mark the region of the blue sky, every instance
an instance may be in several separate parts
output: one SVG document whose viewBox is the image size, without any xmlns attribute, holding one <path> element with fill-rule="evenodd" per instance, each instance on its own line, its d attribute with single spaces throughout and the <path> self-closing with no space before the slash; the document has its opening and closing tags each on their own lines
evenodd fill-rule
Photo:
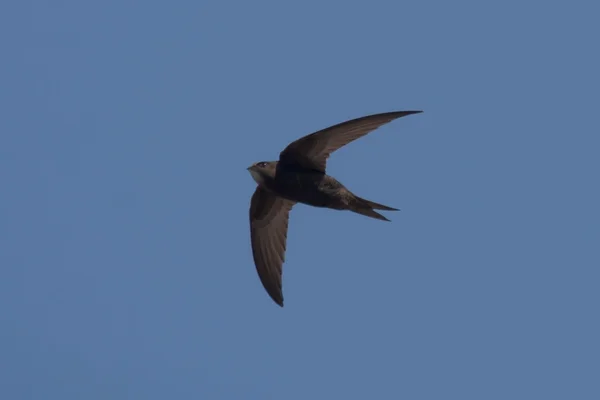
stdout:
<svg viewBox="0 0 600 400">
<path fill-rule="evenodd" d="M 599 100 L 598 5 L 592 2 L 524 1 L 321 2 L 97 1 L 5 2 L 0 6 L 0 110 L 0 267 L 0 397 L 4 399 L 367 399 L 600 399 L 600 323 L 598 316 L 600 271 Z M 425 113 L 400 119 L 334 154 L 327 170 L 359 196 L 400 208 L 386 223 L 354 214 L 298 206 L 292 211 L 284 276 L 285 309 L 270 301 L 256 276 L 249 243 L 248 206 L 255 184 L 245 168 L 255 161 L 275 159 L 288 142 L 327 126 L 370 113 L 419 108 Z"/>
</svg>

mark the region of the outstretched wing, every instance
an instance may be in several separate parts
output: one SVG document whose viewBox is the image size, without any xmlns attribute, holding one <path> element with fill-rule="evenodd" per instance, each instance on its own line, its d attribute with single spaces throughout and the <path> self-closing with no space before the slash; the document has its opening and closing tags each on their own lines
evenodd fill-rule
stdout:
<svg viewBox="0 0 600 400">
<path fill-rule="evenodd" d="M 383 125 L 401 117 L 422 112 L 423 111 L 398 111 L 372 115 L 359 118 L 344 122 L 316 132 L 297 140 L 286 147 L 280 154 L 279 163 L 291 166 L 298 166 L 307 169 L 312 169 L 325 173 L 327 159 L 331 153 L 351 142 L 365 135 Z"/>
<path fill-rule="evenodd" d="M 260 280 L 270 297 L 279 305 L 283 307 L 282 280 L 282 266 L 285 259 L 286 243 L 289 212 L 295 203 L 277 196 L 258 186 L 251 199 L 250 212 L 250 226 L 253 257 Z"/>
</svg>

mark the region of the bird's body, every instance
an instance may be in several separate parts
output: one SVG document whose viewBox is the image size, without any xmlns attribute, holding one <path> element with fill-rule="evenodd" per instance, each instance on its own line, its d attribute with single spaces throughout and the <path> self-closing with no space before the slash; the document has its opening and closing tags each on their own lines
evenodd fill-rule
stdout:
<svg viewBox="0 0 600 400">
<path fill-rule="evenodd" d="M 284 166 L 279 167 L 277 161 L 266 162 L 273 166 L 276 172 L 274 176 L 253 174 L 253 176 L 258 176 L 257 183 L 273 194 L 295 202 L 301 203 L 317 207 L 330 208 L 340 210 L 345 209 L 348 203 L 351 193 L 339 182 L 334 178 L 317 171 L 308 170 L 301 168 L 287 168 Z"/>
<path fill-rule="evenodd" d="M 260 279 L 268 293 L 277 304 L 283 307 L 283 298 L 281 286 L 282 266 L 285 256 L 288 219 L 289 212 L 296 203 L 301 203 L 316 207 L 328 208 L 338 210 L 349 210 L 369 217 L 387 221 L 390 220 L 373 210 L 384 210 L 393 211 L 397 209 L 363 199 L 355 195 L 336 179 L 326 174 L 326 161 L 330 154 L 346 144 L 363 136 L 382 125 L 400 117 L 421 112 L 422 111 L 400 111 L 373 115 L 345 122 L 308 135 L 292 143 L 281 152 L 279 161 L 259 162 L 247 168 L 258 185 L 251 201 L 250 220 L 253 256 Z"/>
</svg>

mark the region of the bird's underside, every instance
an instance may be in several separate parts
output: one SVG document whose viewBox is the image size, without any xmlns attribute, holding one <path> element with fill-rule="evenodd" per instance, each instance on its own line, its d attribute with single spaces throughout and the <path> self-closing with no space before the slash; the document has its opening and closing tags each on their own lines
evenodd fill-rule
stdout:
<svg viewBox="0 0 600 400">
<path fill-rule="evenodd" d="M 271 182 L 266 184 L 265 187 L 275 194 L 293 201 L 316 207 L 330 208 L 339 210 L 346 209 L 352 195 L 344 186 L 334 178 L 319 172 L 301 170 L 287 171 L 283 168 L 277 168 L 275 179 Z"/>
<path fill-rule="evenodd" d="M 313 206 L 352 211 L 373 218 L 390 221 L 374 210 L 396 211 L 396 209 L 361 198 L 353 194 L 334 178 L 326 175 L 326 162 L 331 153 L 349 143 L 365 135 L 382 125 L 404 116 L 422 112 L 420 111 L 399 111 L 372 115 L 345 122 L 308 135 L 288 145 L 281 153 L 278 161 L 256 163 L 248 169 L 259 185 L 251 199 L 250 212 L 250 225 L 253 256 L 258 274 L 263 285 L 269 295 L 278 305 L 283 306 L 282 280 L 282 266 L 285 260 L 286 243 L 289 213 L 296 203 L 302 203 Z"/>
</svg>

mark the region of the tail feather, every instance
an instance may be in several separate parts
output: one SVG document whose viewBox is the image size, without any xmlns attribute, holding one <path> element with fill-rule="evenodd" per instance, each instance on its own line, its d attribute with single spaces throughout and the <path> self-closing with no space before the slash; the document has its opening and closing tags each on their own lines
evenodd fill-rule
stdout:
<svg viewBox="0 0 600 400">
<path fill-rule="evenodd" d="M 359 214 L 360 214 L 373 218 L 390 222 L 391 221 L 384 216 L 378 213 L 372 209 L 364 208 L 354 208 L 350 210 L 352 211 Z"/>
<path fill-rule="evenodd" d="M 397 209 L 390 207 L 377 203 L 355 196 L 355 201 L 352 205 L 350 209 L 354 212 L 373 218 L 386 221 L 390 221 L 390 220 L 373 210 L 399 211 Z"/>
<path fill-rule="evenodd" d="M 362 203 L 370 208 L 378 210 L 394 211 L 398 211 L 398 209 L 390 207 L 377 203 L 361 198 L 357 196 L 356 199 L 361 203 Z"/>
</svg>

